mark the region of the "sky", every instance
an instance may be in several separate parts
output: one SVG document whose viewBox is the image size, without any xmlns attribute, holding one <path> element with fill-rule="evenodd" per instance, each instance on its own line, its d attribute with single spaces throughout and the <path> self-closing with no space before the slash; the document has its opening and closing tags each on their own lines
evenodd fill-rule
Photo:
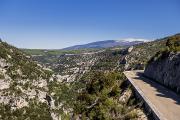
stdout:
<svg viewBox="0 0 180 120">
<path fill-rule="evenodd" d="M 72 45 L 83 44 L 96 41 L 107 40 L 119 40 L 125 38 L 135 38 L 148 39 L 152 40 L 175 34 L 180 32 L 180 0 L 0 0 L 0 38 L 5 41 L 17 47 L 22 48 L 41 48 L 58 49 L 70 46 Z"/>
</svg>

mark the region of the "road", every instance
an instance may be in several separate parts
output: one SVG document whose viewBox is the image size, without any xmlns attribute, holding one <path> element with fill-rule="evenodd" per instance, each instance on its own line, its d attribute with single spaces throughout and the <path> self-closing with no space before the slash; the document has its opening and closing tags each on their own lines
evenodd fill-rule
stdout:
<svg viewBox="0 0 180 120">
<path fill-rule="evenodd" d="M 180 96 L 175 93 L 172 91 L 153 81 L 144 77 L 143 76 L 143 71 L 125 71 L 124 73 L 128 79 L 135 88 L 139 93 L 141 96 L 155 113 L 159 118 L 161 120 L 180 120 Z"/>
</svg>

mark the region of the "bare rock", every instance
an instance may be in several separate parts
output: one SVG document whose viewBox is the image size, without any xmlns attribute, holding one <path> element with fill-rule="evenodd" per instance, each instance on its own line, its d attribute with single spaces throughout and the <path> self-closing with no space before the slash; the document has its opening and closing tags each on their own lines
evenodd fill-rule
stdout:
<svg viewBox="0 0 180 120">
<path fill-rule="evenodd" d="M 128 48 L 128 53 L 132 52 L 132 51 L 134 47 L 132 46 Z"/>
<path fill-rule="evenodd" d="M 10 81 L 0 79 L 0 90 L 7 89 L 8 89 L 10 85 Z"/>
<path fill-rule="evenodd" d="M 132 92 L 129 88 L 128 90 L 124 91 L 122 95 L 119 99 L 120 102 L 122 103 L 126 103 L 128 101 L 132 94 Z"/>
<path fill-rule="evenodd" d="M 146 76 L 152 79 L 157 81 L 162 84 L 170 88 L 176 90 L 174 91 L 179 92 L 180 90 L 180 53 L 172 53 L 172 52 L 166 55 L 162 58 L 162 57 L 155 60 L 148 64 L 146 68 L 144 73 L 145 75 Z"/>
</svg>

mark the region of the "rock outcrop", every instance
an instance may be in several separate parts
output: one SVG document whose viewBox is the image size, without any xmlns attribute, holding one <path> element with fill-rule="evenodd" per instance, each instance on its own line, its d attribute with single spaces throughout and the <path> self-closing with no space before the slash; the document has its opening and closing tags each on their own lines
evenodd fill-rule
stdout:
<svg viewBox="0 0 180 120">
<path fill-rule="evenodd" d="M 50 119 L 57 120 L 61 114 L 52 110 L 59 109 L 58 106 L 54 105 L 55 100 L 52 98 L 55 96 L 50 96 L 51 92 L 49 88 L 49 86 L 53 86 L 50 84 L 56 84 L 56 79 L 54 75 L 53 76 L 52 71 L 45 69 L 41 66 L 37 65 L 37 63 L 31 60 L 29 56 L 28 58 L 25 53 L 18 49 L 0 40 L 0 120 L 5 119 L 11 120 L 28 119 L 34 119 L 34 116 L 36 116 L 36 119 Z"/>
<path fill-rule="evenodd" d="M 121 62 L 124 63 L 125 63 L 124 68 L 126 71 L 131 70 L 143 70 L 145 67 L 149 59 L 155 55 L 156 53 L 157 52 L 166 47 L 165 44 L 166 46 L 166 42 L 167 40 L 165 39 L 160 39 L 162 40 L 157 40 L 150 42 L 148 42 L 141 44 L 131 47 L 125 52 L 123 52 L 125 56 L 124 59 L 125 57 L 124 61 Z"/>
<path fill-rule="evenodd" d="M 157 57 L 157 56 L 153 58 L 154 59 L 150 61 L 145 70 L 144 75 L 152 79 L 157 81 L 162 84 L 174 90 L 179 93 L 180 91 L 180 54 L 178 51 L 177 53 L 171 52 L 167 52 L 165 53 L 161 53 L 161 55 Z"/>
</svg>

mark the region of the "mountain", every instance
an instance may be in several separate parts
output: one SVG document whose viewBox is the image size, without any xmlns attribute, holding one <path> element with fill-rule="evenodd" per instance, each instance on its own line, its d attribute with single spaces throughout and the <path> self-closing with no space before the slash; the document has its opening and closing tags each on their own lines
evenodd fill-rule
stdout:
<svg viewBox="0 0 180 120">
<path fill-rule="evenodd" d="M 128 87 L 123 84 L 125 81 L 123 74 L 113 71 L 117 66 L 121 54 L 114 55 L 114 50 L 99 50 L 98 52 L 94 52 L 75 54 L 65 54 L 51 58 L 51 59 L 56 61 L 49 64 L 44 61 L 40 61 L 44 64 L 39 64 L 31 59 L 38 56 L 30 56 L 18 49 L 4 42 L 0 41 L 0 119 L 5 120 L 43 120 L 76 119 L 74 120 L 83 119 L 111 119 L 111 115 L 115 118 L 134 119 L 140 116 L 142 117 L 143 111 L 138 107 L 134 108 L 132 97 L 132 91 Z M 48 67 L 50 65 L 53 71 L 44 67 L 46 63 Z M 45 55 L 44 57 L 50 57 Z M 98 111 L 95 114 L 94 111 Z"/>
<path fill-rule="evenodd" d="M 73 118 L 76 119 L 87 119 L 85 118 L 94 119 L 98 118 L 100 119 L 104 119 L 106 118 L 111 120 L 112 116 L 117 119 L 139 119 L 143 118 L 143 120 L 147 119 L 146 115 L 141 108 L 142 108 L 139 102 L 132 102 L 137 100 L 134 96 L 133 90 L 131 88 L 128 84 L 122 72 L 125 70 L 144 69 L 144 68 L 151 57 L 153 57 L 159 50 L 164 49 L 168 37 L 154 41 L 138 44 L 133 46 L 120 49 L 116 49 L 112 48 L 97 50 L 96 52 L 90 51 L 86 53 L 79 52 L 72 54 L 71 51 L 65 51 L 68 53 L 59 55 L 59 54 L 51 56 L 49 55 L 43 54 L 40 56 L 33 56 L 32 58 L 38 62 L 53 70 L 57 74 L 58 80 L 62 84 L 60 88 L 53 84 L 52 89 L 54 95 L 56 96 L 53 97 L 56 102 L 60 100 L 59 105 L 63 100 L 63 110 L 69 114 L 65 114 L 67 119 Z M 149 116 L 152 114 L 148 113 L 146 114 Z M 61 117 L 64 119 L 61 112 Z M 111 111 L 113 108 L 114 112 Z M 134 106 L 139 106 L 135 108 Z M 83 50 L 78 51 L 84 51 Z"/>
<path fill-rule="evenodd" d="M 145 40 L 143 39 L 126 39 L 122 40 L 111 40 L 99 41 L 86 44 L 81 45 L 77 45 L 65 48 L 63 49 L 66 50 L 76 50 L 80 49 L 95 48 L 106 48 L 120 46 L 130 46 L 145 42 Z"/>
<path fill-rule="evenodd" d="M 125 70 L 144 69 L 150 59 L 158 52 L 166 48 L 166 43 L 169 38 L 169 36 L 155 41 L 146 42 L 123 48 L 117 48 L 99 49 L 83 52 L 85 49 L 74 51 L 58 51 L 50 50 L 52 51 L 36 50 L 20 50 L 4 42 L 0 41 L 0 119 L 11 120 L 22 120 L 26 119 L 33 120 L 45 120 L 72 119 L 76 120 L 89 119 L 91 120 L 96 119 L 102 120 L 106 119 L 110 120 L 115 119 L 119 119 L 134 120 L 138 119 L 143 120 L 147 120 L 147 116 L 151 118 L 151 113 L 145 111 L 144 113 L 142 102 L 136 98 L 132 88 L 123 74 L 124 69 Z M 128 43 L 133 40 L 129 39 Z"/>
</svg>

